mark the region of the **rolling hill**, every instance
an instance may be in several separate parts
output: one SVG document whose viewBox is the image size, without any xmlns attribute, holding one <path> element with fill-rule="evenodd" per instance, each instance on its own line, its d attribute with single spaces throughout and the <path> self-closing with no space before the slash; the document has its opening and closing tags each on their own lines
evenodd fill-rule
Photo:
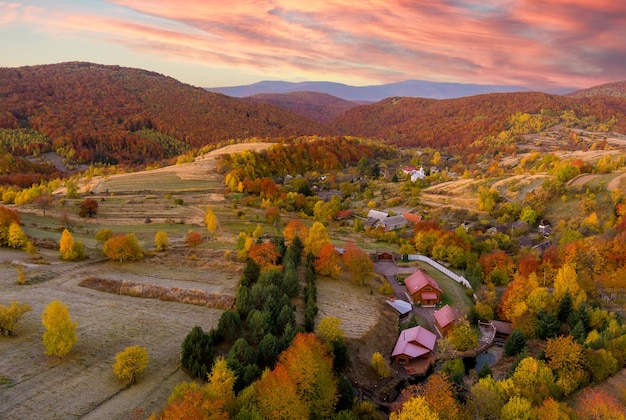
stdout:
<svg viewBox="0 0 626 420">
<path fill-rule="evenodd" d="M 361 104 L 352 101 L 348 101 L 334 96 L 322 93 L 298 91 L 282 94 L 264 93 L 241 98 L 247 101 L 258 103 L 268 103 L 290 111 L 309 119 L 315 121 L 323 123 L 327 122 L 344 112 Z"/>
<path fill-rule="evenodd" d="M 329 123 L 333 130 L 341 134 L 382 138 L 397 145 L 409 147 L 432 147 L 467 146 L 478 139 L 496 135 L 507 128 L 507 118 L 518 113 L 557 115 L 566 110 L 573 110 L 578 117 L 586 117 L 594 121 L 604 121 L 613 117 L 617 118 L 617 129 L 622 133 L 626 132 L 626 122 L 623 117 L 626 113 L 626 99 L 614 97 L 573 98 L 536 92 L 525 93 L 504 93 L 480 95 L 455 99 L 439 100 L 420 98 L 389 98 L 371 105 L 356 107 L 345 112 Z"/>
<path fill-rule="evenodd" d="M 10 135 L 21 137 L 20 146 L 33 143 L 33 137 L 29 133 L 37 133 L 38 151 L 59 151 L 62 156 L 86 163 L 92 162 L 138 164 L 177 156 L 191 147 L 198 147 L 227 140 L 254 137 L 264 138 L 327 133 L 328 129 L 322 125 L 272 105 L 244 101 L 190 86 L 156 73 L 135 69 L 76 62 L 60 64 L 11 68 L 0 68 L 0 128 L 14 131 Z M 3 141 L 4 146 L 13 150 L 14 146 Z"/>
<path fill-rule="evenodd" d="M 329 94 L 350 101 L 376 102 L 386 98 L 397 96 L 442 99 L 455 98 L 480 94 L 499 92 L 524 92 L 529 90 L 520 86 L 498 85 L 486 85 L 451 83 L 433 82 L 418 80 L 408 80 L 400 82 L 379 85 L 361 86 L 353 86 L 339 83 L 323 82 L 302 82 L 296 83 L 277 81 L 265 81 L 243 86 L 205 88 L 210 91 L 221 93 L 235 97 L 243 97 L 266 93 L 286 93 L 304 91 L 323 93 Z"/>
<path fill-rule="evenodd" d="M 566 95 L 566 96 L 582 98 L 583 97 L 602 95 L 621 97 L 626 97 L 626 80 L 599 85 L 589 88 L 576 91 Z"/>
</svg>

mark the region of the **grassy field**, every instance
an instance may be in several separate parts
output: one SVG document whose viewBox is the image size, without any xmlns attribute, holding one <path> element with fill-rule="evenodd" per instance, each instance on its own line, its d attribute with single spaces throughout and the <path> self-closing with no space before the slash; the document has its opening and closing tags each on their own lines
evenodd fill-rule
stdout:
<svg viewBox="0 0 626 420">
<path fill-rule="evenodd" d="M 15 339 L 0 338 L 0 418 L 46 418 L 127 419 L 135 411 L 148 415 L 162 407 L 176 384 L 190 379 L 179 367 L 180 346 L 187 333 L 197 324 L 206 330 L 216 326 L 222 311 L 193 305 L 105 293 L 77 285 L 88 276 L 182 289 L 200 289 L 208 292 L 235 295 L 243 265 L 226 257 L 226 251 L 235 256 L 235 241 L 240 231 L 251 233 L 259 223 L 267 234 L 280 233 L 289 220 L 287 216 L 275 227 L 266 224 L 264 209 L 238 206 L 215 191 L 223 187 L 214 174 L 200 173 L 213 165 L 209 158 L 183 174 L 179 167 L 142 173 L 116 175 L 101 180 L 91 179 L 83 190 L 90 191 L 78 199 L 67 199 L 62 189 L 55 195 L 54 206 L 45 212 L 29 204 L 18 208 L 24 231 L 37 240 L 39 256 L 48 264 L 37 264 L 24 252 L 0 249 L 0 304 L 15 300 L 31 305 L 33 309 L 18 327 Z M 318 282 L 318 321 L 325 316 L 340 317 L 353 354 L 352 371 L 358 377 L 364 363 L 368 365 L 373 351 L 388 353 L 396 337 L 396 326 L 380 327 L 397 321 L 395 314 L 386 312 L 380 297 L 368 286 L 359 286 L 346 279 L 338 281 L 320 278 Z M 43 355 L 41 313 L 48 302 L 57 299 L 68 305 L 71 316 L 78 324 L 78 342 L 70 354 L 61 360 Z M 95 235 L 101 228 L 110 228 L 115 233 L 135 233 L 147 256 L 143 261 L 122 263 L 105 261 Z M 151 362 L 134 387 L 128 388 L 113 376 L 111 365 L 115 354 L 128 346 L 137 344 L 147 348 Z M 75 241 L 82 241 L 90 258 L 83 262 L 73 263 L 60 261 L 57 249 L 63 229 L 69 226 Z M 331 229 L 332 241 L 341 244 L 353 239 L 368 251 L 377 249 L 377 243 L 342 227 L 336 233 Z M 210 241 L 203 220 L 206 205 L 211 205 L 221 226 Z M 80 203 L 87 197 L 98 199 L 98 214 L 92 218 L 79 218 Z M 157 231 L 167 231 L 171 246 L 166 253 L 154 253 L 154 238 Z M 189 249 L 183 241 L 190 229 L 205 235 L 205 242 L 196 249 Z M 17 264 L 23 266 L 29 285 L 17 286 Z"/>
</svg>

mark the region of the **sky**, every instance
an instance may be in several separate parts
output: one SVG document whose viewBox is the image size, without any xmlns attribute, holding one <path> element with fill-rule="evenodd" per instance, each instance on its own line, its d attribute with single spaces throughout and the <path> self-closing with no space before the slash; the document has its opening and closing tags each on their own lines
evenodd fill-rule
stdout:
<svg viewBox="0 0 626 420">
<path fill-rule="evenodd" d="M 546 92 L 570 90 L 626 79 L 626 1 L 622 0 L 214 0 L 42 0 L 0 1 L 0 68 L 79 61 L 139 68 L 157 72 L 195 86 L 214 87 L 245 85 L 265 80 L 302 81 L 329 81 L 358 86 L 382 84 L 414 79 L 438 82 L 515 85 Z"/>
</svg>

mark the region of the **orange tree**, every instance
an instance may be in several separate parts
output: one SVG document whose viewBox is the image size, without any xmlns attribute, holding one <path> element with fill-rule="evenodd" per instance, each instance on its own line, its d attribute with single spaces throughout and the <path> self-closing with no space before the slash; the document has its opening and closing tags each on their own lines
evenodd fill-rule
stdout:
<svg viewBox="0 0 626 420">
<path fill-rule="evenodd" d="M 133 261 L 141 260 L 143 257 L 143 252 L 134 233 L 130 233 L 128 234 L 118 234 L 114 235 L 105 242 L 103 246 L 103 254 L 113 260 L 118 260 L 121 262 L 130 260 Z"/>
<path fill-rule="evenodd" d="M 368 254 L 364 251 L 357 248 L 353 241 L 345 245 L 343 257 L 343 264 L 351 273 L 352 280 L 356 283 L 362 285 L 366 283 L 366 281 L 371 279 L 374 273 L 374 265 Z"/>
</svg>

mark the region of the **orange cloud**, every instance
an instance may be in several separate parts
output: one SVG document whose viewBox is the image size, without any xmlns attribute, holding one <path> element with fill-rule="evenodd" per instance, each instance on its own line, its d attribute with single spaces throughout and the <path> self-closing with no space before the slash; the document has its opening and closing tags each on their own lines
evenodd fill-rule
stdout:
<svg viewBox="0 0 626 420">
<path fill-rule="evenodd" d="M 102 10 L 94 8 L 46 10 L 37 9 L 29 15 L 17 13 L 18 6 L 0 3 L 0 24 L 17 20 L 37 21 L 40 30 L 56 33 L 85 35 L 109 42 L 124 45 L 138 52 L 214 66 L 245 69 L 280 78 L 328 79 L 356 83 L 373 83 L 412 79 L 482 83 L 520 84 L 539 89 L 563 86 L 588 86 L 622 78 L 626 60 L 626 3 L 610 0 L 557 0 L 549 2 L 537 0 L 425 0 L 417 2 L 406 0 L 319 1 L 283 0 L 254 0 L 231 2 L 180 0 L 110 0 Z"/>
</svg>

